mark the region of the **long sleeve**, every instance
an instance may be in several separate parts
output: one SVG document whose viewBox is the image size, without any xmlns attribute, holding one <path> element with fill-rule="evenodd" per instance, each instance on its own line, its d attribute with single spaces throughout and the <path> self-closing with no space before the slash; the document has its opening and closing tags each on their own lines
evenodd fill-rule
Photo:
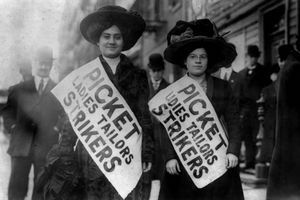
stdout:
<svg viewBox="0 0 300 200">
<path fill-rule="evenodd" d="M 166 138 L 166 144 L 165 142 L 166 148 L 165 146 L 166 152 L 165 151 L 166 162 L 172 159 L 176 159 L 177 157 L 177 155 L 173 147 L 169 138 Z M 166 137 L 168 137 L 167 135 Z"/>
<path fill-rule="evenodd" d="M 140 74 L 140 87 L 139 94 L 138 98 L 139 98 L 138 102 L 138 106 L 141 110 L 141 117 L 139 121 L 140 121 L 142 127 L 143 135 L 142 154 L 142 158 L 144 162 L 152 162 L 153 158 L 154 150 L 154 141 L 152 121 L 149 109 L 148 108 L 149 92 L 149 88 L 147 78 L 145 71 L 141 71 Z"/>
<path fill-rule="evenodd" d="M 239 156 L 240 149 L 241 143 L 241 134 L 239 131 L 239 119 L 238 104 L 238 100 L 233 94 L 230 85 L 228 84 L 225 90 L 225 99 L 224 99 L 226 103 L 225 105 L 225 109 L 224 116 L 227 127 L 228 134 L 229 144 L 227 152 Z"/>
<path fill-rule="evenodd" d="M 16 92 L 14 88 L 15 87 L 10 87 L 8 91 L 8 97 L 7 102 L 5 106 L 2 111 L 3 115 L 4 122 L 4 126 L 10 134 L 12 130 L 16 123 L 17 106 L 16 97 Z"/>
</svg>

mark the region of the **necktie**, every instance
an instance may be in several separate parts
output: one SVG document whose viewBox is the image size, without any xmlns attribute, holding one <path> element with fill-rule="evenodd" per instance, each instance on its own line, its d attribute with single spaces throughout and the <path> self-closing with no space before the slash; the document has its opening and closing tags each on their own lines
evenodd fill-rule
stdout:
<svg viewBox="0 0 300 200">
<path fill-rule="evenodd" d="M 38 91 L 39 95 L 41 95 L 43 91 L 44 87 L 44 81 L 42 78 L 41 80 L 38 87 Z"/>
</svg>

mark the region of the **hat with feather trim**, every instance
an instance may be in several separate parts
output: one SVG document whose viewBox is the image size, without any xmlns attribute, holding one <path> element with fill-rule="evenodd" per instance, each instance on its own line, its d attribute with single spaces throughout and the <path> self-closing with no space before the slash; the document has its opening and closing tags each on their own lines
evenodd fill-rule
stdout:
<svg viewBox="0 0 300 200">
<path fill-rule="evenodd" d="M 170 31 L 167 36 L 167 40 L 168 46 L 164 52 L 164 58 L 169 62 L 182 67 L 185 68 L 185 64 L 184 63 L 189 53 L 198 48 L 203 48 L 207 51 L 208 55 L 208 65 L 207 72 L 212 73 L 218 70 L 219 68 L 230 65 L 236 57 L 237 55 L 236 51 L 233 45 L 225 41 L 223 37 L 219 35 L 215 25 L 208 19 L 201 19 L 192 21 L 188 22 L 179 20 L 174 27 Z"/>
</svg>

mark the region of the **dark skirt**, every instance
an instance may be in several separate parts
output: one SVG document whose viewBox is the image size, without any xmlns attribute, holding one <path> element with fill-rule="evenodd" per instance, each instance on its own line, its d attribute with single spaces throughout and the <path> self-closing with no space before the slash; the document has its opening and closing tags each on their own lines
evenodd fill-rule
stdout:
<svg viewBox="0 0 300 200">
<path fill-rule="evenodd" d="M 236 168 L 230 169 L 221 177 L 212 183 L 205 187 L 200 189 L 196 188 L 196 187 L 190 178 L 183 169 L 180 175 L 171 175 L 166 172 L 165 175 L 164 180 L 162 183 L 161 189 L 159 197 L 159 200 L 201 200 L 243 200 L 244 198 L 240 179 L 239 174 L 239 170 L 237 166 Z"/>
</svg>

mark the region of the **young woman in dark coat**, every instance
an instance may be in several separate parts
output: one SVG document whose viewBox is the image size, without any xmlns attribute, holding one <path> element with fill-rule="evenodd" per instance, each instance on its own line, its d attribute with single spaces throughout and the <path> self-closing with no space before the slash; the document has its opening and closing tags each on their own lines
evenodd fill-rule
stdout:
<svg viewBox="0 0 300 200">
<path fill-rule="evenodd" d="M 150 178 L 150 175 L 144 177 L 144 173 L 149 173 L 152 165 L 153 143 L 152 122 L 147 103 L 148 101 L 149 90 L 146 72 L 134 66 L 130 60 L 120 52 L 130 49 L 136 42 L 142 34 L 145 28 L 145 23 L 141 16 L 136 12 L 130 11 L 118 6 L 105 6 L 84 18 L 80 25 L 80 29 L 84 38 L 91 43 L 98 46 L 101 53 L 98 58 L 111 81 L 126 101 L 142 128 L 143 137 L 142 148 L 143 175 L 136 187 L 125 199 L 148 199 L 150 192 L 151 180 L 145 180 L 145 177 Z M 73 151 L 77 138 L 70 125 L 68 120 L 63 117 L 58 128 L 61 134 L 61 139 L 58 145 L 56 145 L 48 155 L 48 163 L 45 169 L 45 173 L 41 175 L 39 181 L 46 199 L 56 199 L 56 195 L 63 199 L 86 199 L 91 200 L 95 199 L 108 200 L 122 199 L 122 198 L 98 167 L 80 142 L 77 146 L 76 152 Z M 148 182 L 148 185 L 143 184 Z"/>
<path fill-rule="evenodd" d="M 239 175 L 238 164 L 238 158 L 240 149 L 241 139 L 237 124 L 238 116 L 236 105 L 236 101 L 231 91 L 230 85 L 225 81 L 211 76 L 210 74 L 214 72 L 223 66 L 228 66 L 236 58 L 236 52 L 223 38 L 219 36 L 214 25 L 207 18 L 190 22 L 178 21 L 175 26 L 168 34 L 168 46 L 164 53 L 165 59 L 173 64 L 181 66 L 187 69 L 187 76 L 197 81 L 204 91 L 211 102 L 219 118 L 224 117 L 227 128 L 229 145 L 227 151 L 227 155 L 226 159 L 228 171 L 222 176 L 205 187 L 200 189 L 196 187 L 180 162 L 169 140 L 168 145 L 166 155 L 166 171 L 160 194 L 160 199 L 169 200 L 192 200 L 196 199 L 207 200 L 216 199 L 229 200 L 240 200 L 244 199 Z"/>
</svg>

